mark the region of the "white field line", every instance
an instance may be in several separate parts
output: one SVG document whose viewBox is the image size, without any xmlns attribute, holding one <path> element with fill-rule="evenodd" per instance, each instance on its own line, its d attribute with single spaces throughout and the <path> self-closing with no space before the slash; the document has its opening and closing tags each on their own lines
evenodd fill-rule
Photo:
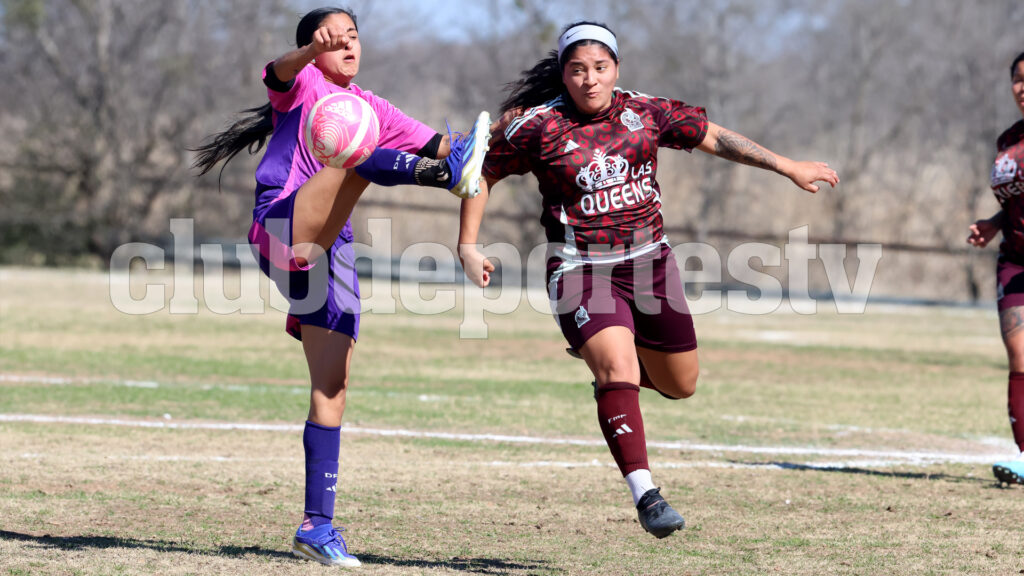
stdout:
<svg viewBox="0 0 1024 576">
<path fill-rule="evenodd" d="M 190 387 L 186 384 L 172 384 L 149 381 L 121 380 L 109 378 L 83 378 L 52 376 L 40 376 L 0 373 L 0 382 L 25 383 L 36 383 L 56 386 L 100 383 L 135 388 L 158 389 L 162 387 Z M 310 394 L 306 386 L 256 386 L 244 384 L 224 385 L 204 384 L 194 387 L 200 390 L 207 391 L 216 389 L 224 391 L 242 393 L 261 393 L 270 392 L 304 396 Z M 401 398 L 414 397 L 421 403 L 438 403 L 452 401 L 454 397 L 443 395 L 399 392 L 361 388 L 348 392 L 353 395 L 383 396 L 389 398 Z M 836 424 L 822 426 L 824 429 L 841 433 L 846 432 L 855 432 L 870 434 L 885 432 L 909 435 L 912 431 L 904 429 L 874 428 Z M 776 423 L 802 425 L 803 423 L 795 420 L 737 415 L 721 415 L 720 419 L 740 423 Z M 1010 453 L 1015 445 L 1007 438 L 974 438 L 979 443 L 986 444 L 996 449 L 1005 449 Z M 458 401 L 484 402 L 484 398 L 471 396 L 461 396 Z M 525 405 L 521 402 L 490 399 L 491 404 L 500 404 Z"/>
<path fill-rule="evenodd" d="M 798 469 L 832 470 L 851 469 L 884 468 L 909 465 L 905 460 L 856 460 L 824 462 L 781 463 L 775 462 L 755 463 L 729 462 L 705 460 L 681 462 L 650 462 L 651 469 L 741 469 L 774 470 L 780 471 Z M 244 464 L 276 462 L 289 463 L 302 463 L 302 457 L 242 457 L 178 455 L 106 455 L 97 455 L 97 459 L 105 461 L 211 463 L 240 463 Z M 464 461 L 459 464 L 463 467 L 474 468 L 480 467 L 491 468 L 549 468 L 568 469 L 591 468 L 617 468 L 613 461 L 602 461 L 594 459 L 589 461 L 526 461 L 522 462 L 500 461 L 482 462 Z M 42 453 L 23 453 L 17 457 L 24 460 L 41 461 L 61 457 Z M 940 464 L 943 462 L 935 462 L 930 464 Z M 452 463 L 446 462 L 447 467 Z"/>
<path fill-rule="evenodd" d="M 663 462 L 650 462 L 651 469 L 694 469 L 699 468 L 781 470 L 807 469 L 824 470 L 882 468 L 901 466 L 919 466 L 948 463 L 949 462 L 908 462 L 904 460 L 863 460 L 856 460 L 821 462 L 783 463 L 775 462 L 753 463 L 713 461 Z M 485 464 L 489 467 L 512 468 L 616 468 L 616 463 L 594 460 L 587 462 L 544 461 L 526 462 L 515 462 L 495 461 Z"/>
<path fill-rule="evenodd" d="M 153 381 L 120 380 L 109 378 L 83 378 L 52 376 L 24 375 L 8 373 L 0 373 L 0 382 L 47 384 L 53 386 L 101 383 L 134 388 L 158 389 L 162 387 L 193 387 L 199 390 L 207 391 L 216 389 L 224 391 L 242 393 L 261 393 L 270 392 L 304 396 L 310 394 L 306 386 L 256 386 L 244 384 L 225 385 L 209 384 L 197 385 L 160 383 Z M 410 392 L 400 392 L 362 388 L 357 388 L 348 393 L 352 395 L 383 396 L 389 398 L 401 398 L 414 397 L 421 403 L 439 403 L 455 400 L 451 396 Z M 914 432 L 904 429 L 874 428 L 846 425 L 835 424 L 821 426 L 826 430 L 842 433 L 847 432 L 857 432 L 865 434 L 883 433 L 910 434 Z M 804 424 L 797 420 L 762 417 L 752 417 L 740 415 L 720 415 L 722 420 L 740 423 L 776 423 L 798 425 Z M 979 443 L 988 445 L 997 450 L 1004 449 L 1008 452 L 1012 452 L 1015 446 L 1009 439 L 994 437 L 973 438 Z M 529 405 L 519 401 L 507 401 L 490 399 L 489 403 L 505 405 Z M 462 396 L 457 399 L 463 402 L 483 402 L 484 398 L 472 396 Z"/>
<path fill-rule="evenodd" d="M 893 428 L 877 428 L 838 424 L 828 424 L 819 426 L 827 431 L 838 432 L 837 436 L 842 436 L 851 433 L 860 433 L 870 435 L 886 433 L 891 434 L 914 434 L 913 430 Z M 791 419 L 764 417 L 755 417 L 740 415 L 719 415 L 720 419 L 731 422 L 757 424 L 780 424 L 806 426 L 805 422 Z M 1010 438 L 982 436 L 968 438 L 971 440 L 998 450 L 1003 448 L 1008 452 L 1014 451 L 1015 445 Z"/>
<path fill-rule="evenodd" d="M 818 447 L 722 445 L 681 442 L 647 442 L 648 448 L 720 454 L 750 454 L 772 456 L 795 456 L 867 459 L 887 462 L 894 460 L 907 464 L 925 465 L 941 463 L 986 464 L 1011 457 L 1006 453 L 953 453 L 918 451 L 847 449 L 822 448 Z M 235 423 L 225 422 L 184 422 L 137 420 L 21 414 L 0 414 L 0 422 L 118 426 L 142 428 L 194 430 L 232 430 L 300 433 L 304 429 L 304 425 Z M 601 447 L 606 446 L 603 440 L 500 435 L 434 432 L 394 429 L 363 428 L 346 425 L 342 429 L 345 433 L 376 436 L 475 442 Z"/>
<path fill-rule="evenodd" d="M 215 390 L 240 393 L 261 393 L 270 392 L 304 396 L 309 394 L 309 386 L 256 386 L 244 384 L 218 385 L 205 384 L 197 385 L 166 383 L 151 381 L 121 380 L 114 378 L 94 378 L 27 375 L 0 373 L 0 383 L 8 382 L 13 383 L 44 384 L 50 386 L 70 386 L 86 384 L 106 384 L 116 386 L 135 388 L 155 389 L 171 387 L 186 387 L 204 391 Z M 434 403 L 447 401 L 452 397 L 439 395 L 358 389 L 350 393 L 361 395 L 382 395 L 388 397 L 415 397 L 419 401 L 425 403 Z"/>
<path fill-rule="evenodd" d="M 240 457 L 218 456 L 214 455 L 206 456 L 137 454 L 131 455 L 120 455 L 105 454 L 96 455 L 96 459 L 105 461 L 114 460 L 128 461 L 175 462 L 230 463 L 234 462 L 243 463 L 289 462 L 298 463 L 304 460 L 300 457 Z M 64 457 L 41 453 L 25 453 L 18 456 L 22 459 L 39 461 L 51 458 Z"/>
<path fill-rule="evenodd" d="M 40 376 L 9 374 L 0 374 L 0 382 L 27 383 L 36 383 L 52 385 L 65 385 L 99 383 L 110 383 L 121 386 L 130 387 L 155 389 L 160 387 L 159 383 L 150 381 L 121 380 L 98 378 L 80 378 Z"/>
</svg>

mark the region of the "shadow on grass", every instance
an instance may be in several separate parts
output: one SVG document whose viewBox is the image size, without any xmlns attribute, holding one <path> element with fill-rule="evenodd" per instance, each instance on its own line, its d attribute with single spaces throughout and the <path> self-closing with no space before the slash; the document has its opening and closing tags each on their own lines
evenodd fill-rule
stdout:
<svg viewBox="0 0 1024 576">
<path fill-rule="evenodd" d="M 790 470 L 795 470 L 851 474 L 906 479 L 969 483 L 999 487 L 995 479 L 975 476 L 959 476 L 940 473 L 890 471 L 852 467 L 832 466 L 819 466 L 787 462 L 772 461 L 770 462 L 737 462 L 735 463 L 753 466 L 770 466 Z"/>
<path fill-rule="evenodd" d="M 193 554 L 203 554 L 221 556 L 237 557 L 249 554 L 273 558 L 294 558 L 290 553 L 276 550 L 269 550 L 257 547 L 223 546 L 212 549 L 205 549 L 198 547 L 191 547 L 180 543 L 157 540 L 144 540 L 111 536 L 52 536 L 48 534 L 39 536 L 0 530 L 0 539 L 35 543 L 40 546 L 68 550 L 101 549 L 123 548 L 128 549 L 147 549 L 162 552 L 181 552 Z"/>
<path fill-rule="evenodd" d="M 40 536 L 0 530 L 0 540 L 6 540 L 33 543 L 39 546 L 64 550 L 107 549 L 146 549 L 161 552 L 177 552 L 225 557 L 238 557 L 254 555 L 266 558 L 297 560 L 290 552 L 255 547 L 223 546 L 212 548 L 191 547 L 180 543 L 157 540 L 146 540 L 108 536 Z M 469 573 L 491 575 L 507 574 L 544 569 L 544 562 L 527 562 L 523 563 L 491 558 L 471 558 L 457 557 L 443 561 L 400 559 L 370 554 L 358 554 L 358 558 L 365 564 L 373 564 L 421 568 L 442 568 Z"/>
<path fill-rule="evenodd" d="M 544 562 L 536 561 L 518 562 L 489 558 L 476 558 L 456 557 L 449 560 L 441 561 L 416 560 L 412 559 L 399 559 L 363 553 L 356 556 L 365 564 L 373 564 L 420 568 L 442 568 L 469 573 L 490 575 L 511 574 L 523 571 L 545 570 Z"/>
</svg>

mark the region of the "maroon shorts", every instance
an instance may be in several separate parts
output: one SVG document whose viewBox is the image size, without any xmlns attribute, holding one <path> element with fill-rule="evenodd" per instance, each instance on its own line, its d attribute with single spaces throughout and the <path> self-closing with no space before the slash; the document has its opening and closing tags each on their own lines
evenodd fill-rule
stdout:
<svg viewBox="0 0 1024 576">
<path fill-rule="evenodd" d="M 1000 258 L 997 265 L 997 303 L 999 311 L 1014 307 L 1024 306 L 1024 266 L 1019 265 Z"/>
<path fill-rule="evenodd" d="M 685 298 L 678 268 L 670 247 L 665 245 L 648 254 L 614 264 L 587 264 L 568 271 L 553 274 L 549 281 L 549 294 L 553 311 L 565 338 L 573 349 L 579 350 L 588 339 L 601 330 L 613 326 L 627 327 L 635 336 L 635 345 L 663 352 L 682 352 L 697 349 L 695 331 Z"/>
</svg>

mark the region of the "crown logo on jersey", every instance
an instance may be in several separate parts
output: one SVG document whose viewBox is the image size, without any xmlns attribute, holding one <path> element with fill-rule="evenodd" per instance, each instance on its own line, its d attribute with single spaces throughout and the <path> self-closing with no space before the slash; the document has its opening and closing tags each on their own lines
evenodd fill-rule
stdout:
<svg viewBox="0 0 1024 576">
<path fill-rule="evenodd" d="M 994 186 L 1004 184 L 1014 180 L 1018 170 L 1018 163 L 1008 154 L 1003 154 L 996 162 L 994 166 L 991 179 Z"/>
<path fill-rule="evenodd" d="M 576 179 L 577 184 L 582 188 L 591 192 L 619 185 L 625 182 L 629 169 L 629 163 L 621 156 L 617 155 L 608 157 L 599 147 L 595 153 L 593 161 L 580 171 Z"/>
</svg>

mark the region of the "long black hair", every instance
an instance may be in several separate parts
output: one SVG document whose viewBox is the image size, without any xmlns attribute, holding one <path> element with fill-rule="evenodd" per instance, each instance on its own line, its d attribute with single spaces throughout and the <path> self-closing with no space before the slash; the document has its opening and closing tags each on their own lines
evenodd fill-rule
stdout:
<svg viewBox="0 0 1024 576">
<path fill-rule="evenodd" d="M 1018 64 L 1024 61 L 1024 51 L 1016 57 L 1011 65 L 1010 70 L 1011 79 L 1016 71 Z"/>
<path fill-rule="evenodd" d="M 224 164 L 221 169 L 245 148 L 251 155 L 260 151 L 273 131 L 272 110 L 270 103 L 259 106 L 242 110 L 243 117 L 238 119 L 225 130 L 209 137 L 206 143 L 192 151 L 199 152 L 191 167 L 200 169 L 199 176 L 206 174 L 223 160 Z M 350 17 L 357 32 L 358 28 L 356 15 L 351 9 L 336 7 L 325 7 L 311 10 L 301 18 L 296 29 L 296 47 L 302 47 L 311 43 L 313 35 L 327 17 L 334 14 L 344 14 Z"/>
<path fill-rule="evenodd" d="M 501 105 L 502 113 L 515 108 L 523 109 L 536 106 L 567 93 L 562 78 L 564 63 L 573 53 L 578 46 L 597 45 L 605 48 L 616 64 L 620 63 L 618 57 L 610 47 L 596 40 L 584 39 L 568 45 L 563 52 L 563 59 L 559 60 L 557 50 L 553 50 L 529 70 L 523 71 L 521 79 L 505 85 L 509 95 Z M 560 36 L 570 29 L 580 25 L 592 25 L 604 28 L 615 36 L 614 32 L 605 24 L 591 21 L 578 21 L 563 27 Z"/>
</svg>

